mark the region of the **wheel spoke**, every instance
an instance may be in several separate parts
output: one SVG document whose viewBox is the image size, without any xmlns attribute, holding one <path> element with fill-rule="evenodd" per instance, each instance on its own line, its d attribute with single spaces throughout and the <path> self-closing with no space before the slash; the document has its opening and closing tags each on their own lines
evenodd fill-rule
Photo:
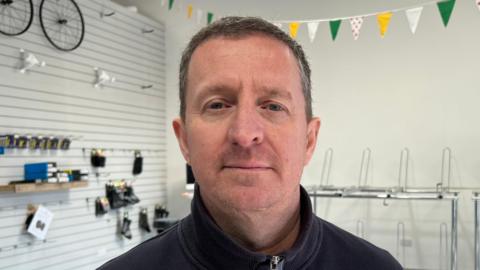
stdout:
<svg viewBox="0 0 480 270">
<path fill-rule="evenodd" d="M 73 0 L 44 0 L 41 12 L 42 14 L 41 19 L 43 24 L 42 26 L 45 33 L 50 42 L 56 47 L 62 50 L 69 51 L 74 49 L 79 46 L 83 38 L 84 24 L 81 11 Z"/>
</svg>

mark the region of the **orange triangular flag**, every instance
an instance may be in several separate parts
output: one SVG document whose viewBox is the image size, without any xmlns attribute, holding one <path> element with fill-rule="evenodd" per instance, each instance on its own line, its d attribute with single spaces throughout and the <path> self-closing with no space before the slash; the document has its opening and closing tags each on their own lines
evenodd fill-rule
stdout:
<svg viewBox="0 0 480 270">
<path fill-rule="evenodd" d="M 390 20 L 393 14 L 392 12 L 385 12 L 387 13 L 382 13 L 377 15 L 377 19 L 379 26 L 380 30 L 380 34 L 382 38 L 383 38 L 388 28 L 388 26 L 390 22 Z"/>
<path fill-rule="evenodd" d="M 289 25 L 290 35 L 292 38 L 296 38 L 298 31 L 298 30 L 300 23 L 296 22 L 291 22 Z"/>
<path fill-rule="evenodd" d="M 192 4 L 189 4 L 187 8 L 187 17 L 190 19 L 192 16 L 193 8 Z"/>
</svg>

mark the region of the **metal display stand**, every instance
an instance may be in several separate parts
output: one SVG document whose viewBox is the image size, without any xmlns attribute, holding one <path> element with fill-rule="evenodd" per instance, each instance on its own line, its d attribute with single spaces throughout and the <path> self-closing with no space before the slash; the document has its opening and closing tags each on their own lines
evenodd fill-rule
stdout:
<svg viewBox="0 0 480 270">
<path fill-rule="evenodd" d="M 309 192 L 309 196 L 313 198 L 315 210 L 317 207 L 317 197 L 330 198 L 345 198 L 368 199 L 382 199 L 384 204 L 387 205 L 387 200 L 428 200 L 432 201 L 437 200 L 451 200 L 451 228 L 450 263 L 450 270 L 457 270 L 457 250 L 458 228 L 458 192 L 442 192 L 408 191 L 397 191 L 393 189 L 367 188 L 348 188 L 326 187 L 321 187 L 319 188 L 310 188 Z M 475 242 L 476 266 L 475 270 L 480 270 L 477 268 L 478 254 L 478 241 Z M 476 226 L 475 224 L 476 232 L 476 241 L 478 238 L 478 211 L 476 206 Z"/>
<path fill-rule="evenodd" d="M 479 207 L 480 197 L 480 192 L 473 192 L 473 196 L 472 198 L 474 201 L 474 217 L 475 215 L 474 224 L 474 236 L 475 234 L 474 248 L 475 254 L 474 252 L 475 264 L 475 270 L 480 270 L 480 246 L 479 248 L 480 242 L 480 238 L 479 240 L 480 234 L 480 211 Z"/>
<path fill-rule="evenodd" d="M 458 208 L 458 192 L 450 192 L 451 166 L 452 152 L 450 148 L 446 147 L 442 152 L 441 177 L 440 182 L 432 189 L 425 190 L 408 188 L 407 182 L 408 182 L 409 149 L 405 148 L 401 150 L 398 180 L 398 186 L 391 188 L 379 187 L 379 188 L 367 186 L 368 179 L 369 167 L 371 156 L 371 148 L 365 148 L 362 154 L 360 173 L 357 187 L 337 187 L 329 184 L 330 173 L 332 165 L 333 153 L 333 148 L 328 148 L 325 153 L 322 169 L 320 182 L 320 186 L 308 187 L 307 190 L 311 198 L 313 198 L 313 207 L 315 214 L 317 209 L 317 198 L 321 197 L 326 198 L 345 198 L 368 199 L 382 199 L 384 205 L 388 205 L 387 200 L 422 200 L 431 201 L 446 200 L 451 202 L 451 232 L 450 255 L 450 270 L 457 270 Z M 475 207 L 475 250 L 476 260 L 475 269 L 480 270 L 480 238 L 480 227 L 478 203 L 480 200 L 479 193 L 474 193 Z"/>
</svg>

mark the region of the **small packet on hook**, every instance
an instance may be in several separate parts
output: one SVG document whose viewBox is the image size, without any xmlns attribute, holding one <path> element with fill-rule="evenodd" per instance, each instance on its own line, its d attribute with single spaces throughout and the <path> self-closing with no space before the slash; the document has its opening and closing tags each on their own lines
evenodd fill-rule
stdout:
<svg viewBox="0 0 480 270">
<path fill-rule="evenodd" d="M 140 151 L 138 150 L 136 150 L 134 154 L 134 159 L 133 172 L 132 170 L 133 175 L 138 175 L 142 173 L 143 163 L 143 158 Z"/>
<path fill-rule="evenodd" d="M 92 149 L 91 154 L 91 165 L 94 167 L 105 167 L 106 159 L 102 150 L 100 149 Z"/>
</svg>

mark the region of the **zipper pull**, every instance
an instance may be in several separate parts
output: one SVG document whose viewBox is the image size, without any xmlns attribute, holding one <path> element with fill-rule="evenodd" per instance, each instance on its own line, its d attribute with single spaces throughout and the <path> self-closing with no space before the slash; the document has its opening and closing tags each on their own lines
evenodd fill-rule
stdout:
<svg viewBox="0 0 480 270">
<path fill-rule="evenodd" d="M 270 270 L 283 270 L 283 263 L 284 265 L 283 257 L 281 256 L 272 256 L 270 260 Z"/>
</svg>

